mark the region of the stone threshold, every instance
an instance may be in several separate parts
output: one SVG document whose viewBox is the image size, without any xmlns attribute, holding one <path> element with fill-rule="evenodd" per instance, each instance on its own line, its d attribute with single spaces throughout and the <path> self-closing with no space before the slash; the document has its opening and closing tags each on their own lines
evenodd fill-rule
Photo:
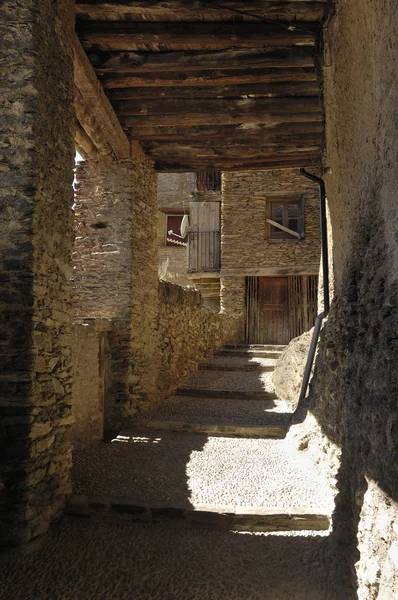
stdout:
<svg viewBox="0 0 398 600">
<path fill-rule="evenodd" d="M 229 371 L 233 372 L 236 371 L 254 372 L 252 371 L 263 372 L 271 372 L 275 370 L 273 365 L 249 364 L 233 365 L 227 364 L 204 362 L 199 365 L 198 370 Z"/>
<path fill-rule="evenodd" d="M 89 497 L 81 495 L 76 495 L 69 498 L 65 510 L 66 514 L 85 518 L 118 519 L 124 521 L 157 524 L 163 519 L 182 519 L 192 524 L 226 530 L 256 532 L 303 531 L 324 531 L 329 529 L 330 523 L 329 516 L 302 509 L 294 509 L 284 510 L 259 508 L 204 506 L 200 506 L 189 508 L 157 504 L 144 504 L 131 500 L 103 497 Z"/>
<path fill-rule="evenodd" d="M 249 438 L 273 438 L 284 439 L 287 435 L 289 425 L 281 426 L 250 426 L 228 425 L 205 424 L 192 422 L 150 420 L 152 421 L 137 421 L 134 425 L 138 428 L 143 428 L 162 431 L 166 430 L 171 431 L 197 433 L 211 435 L 244 437 Z M 120 436 L 128 437 L 132 434 L 128 429 L 119 433 Z"/>
<path fill-rule="evenodd" d="M 248 392 L 236 390 L 222 390 L 202 388 L 195 388 L 181 387 L 176 389 L 173 395 L 178 396 L 198 397 L 209 398 L 228 399 L 241 400 L 253 400 L 272 401 L 278 398 L 273 392 L 252 391 Z"/>
</svg>

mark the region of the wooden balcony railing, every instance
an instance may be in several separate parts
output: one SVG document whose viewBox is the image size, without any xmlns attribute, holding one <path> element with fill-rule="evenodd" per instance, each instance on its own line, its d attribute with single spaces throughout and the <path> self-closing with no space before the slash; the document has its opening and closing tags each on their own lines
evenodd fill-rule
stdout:
<svg viewBox="0 0 398 600">
<path fill-rule="evenodd" d="M 199 271 L 216 270 L 220 269 L 220 231 L 205 231 L 203 232 L 190 232 L 188 240 L 188 271 Z"/>
</svg>

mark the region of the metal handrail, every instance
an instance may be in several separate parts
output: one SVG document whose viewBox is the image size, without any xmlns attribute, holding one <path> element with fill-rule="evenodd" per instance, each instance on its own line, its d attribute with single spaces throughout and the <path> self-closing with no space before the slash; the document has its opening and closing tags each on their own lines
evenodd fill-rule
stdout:
<svg viewBox="0 0 398 600">
<path fill-rule="evenodd" d="M 297 407 L 295 413 L 298 412 L 306 396 L 307 391 L 320 333 L 322 323 L 324 318 L 328 315 L 330 308 L 329 274 L 328 251 L 327 228 L 326 205 L 326 190 L 324 180 L 308 172 L 303 168 L 299 170 L 302 175 L 317 183 L 319 187 L 320 205 L 320 222 L 321 236 L 322 258 L 324 308 L 324 311 L 317 315 L 315 322 L 314 331 L 311 342 L 305 369 Z"/>
</svg>

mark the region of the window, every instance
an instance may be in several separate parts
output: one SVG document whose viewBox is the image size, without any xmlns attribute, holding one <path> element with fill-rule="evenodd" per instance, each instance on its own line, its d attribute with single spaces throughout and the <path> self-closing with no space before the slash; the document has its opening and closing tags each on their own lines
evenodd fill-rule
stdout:
<svg viewBox="0 0 398 600">
<path fill-rule="evenodd" d="M 270 202 L 269 219 L 298 234 L 301 236 L 303 232 L 303 204 L 301 200 L 284 200 Z M 270 239 L 280 240 L 278 239 L 294 240 L 299 238 L 293 234 L 283 230 L 271 224 L 270 225 Z"/>
<path fill-rule="evenodd" d="M 184 215 L 167 215 L 167 221 L 166 246 L 183 247 L 187 247 L 187 242 L 188 236 L 184 237 L 185 238 L 181 237 L 181 223 Z"/>
<path fill-rule="evenodd" d="M 221 172 L 215 171 L 202 171 L 194 174 L 193 190 L 194 192 L 217 191 L 221 191 Z"/>
</svg>

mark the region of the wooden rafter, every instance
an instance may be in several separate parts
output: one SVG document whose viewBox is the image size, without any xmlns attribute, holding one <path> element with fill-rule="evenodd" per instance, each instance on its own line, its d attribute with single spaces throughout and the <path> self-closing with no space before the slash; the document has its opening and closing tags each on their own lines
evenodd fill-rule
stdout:
<svg viewBox="0 0 398 600">
<path fill-rule="evenodd" d="M 109 51 L 147 51 L 150 47 L 154 52 L 159 48 L 173 50 L 220 50 L 232 47 L 243 48 L 283 47 L 302 46 L 314 46 L 320 24 L 306 23 L 304 32 L 300 25 L 293 25 L 291 30 L 286 26 L 273 23 L 191 23 L 115 22 L 88 21 L 78 27 L 79 36 L 85 49 Z"/>
<path fill-rule="evenodd" d="M 319 166 L 323 127 L 318 85 L 314 62 L 315 44 L 327 6 L 327 0 L 188 0 L 76 0 L 77 32 L 90 62 L 126 136 L 141 143 L 144 150 L 154 161 L 156 169 L 162 171 L 241 170 Z M 110 139 L 107 131 L 98 125 L 98 117 L 91 111 L 84 117 L 97 134 L 97 147 L 104 153 L 109 152 Z M 76 105 L 82 102 L 81 92 Z"/>
<path fill-rule="evenodd" d="M 295 0 L 291 1 L 269 0 L 266 3 L 262 0 L 233 1 L 229 0 L 217 0 L 217 5 L 198 0 L 193 0 L 189 3 L 183 5 L 180 0 L 171 0 L 159 2 L 155 0 L 144 0 L 132 2 L 117 0 L 97 1 L 91 0 L 77 0 L 75 7 L 76 13 L 80 18 L 94 20 L 117 20 L 132 18 L 137 21 L 142 20 L 167 21 L 217 21 L 232 20 L 238 17 L 246 21 L 256 21 L 260 18 L 270 19 L 310 21 L 317 21 L 321 19 L 324 13 L 326 0 L 318 0 L 314 2 Z"/>
<path fill-rule="evenodd" d="M 182 99 L 201 98 L 237 98 L 250 96 L 251 97 L 280 97 L 303 96 L 318 96 L 319 92 L 318 86 L 315 80 L 315 75 L 311 75 L 314 81 L 293 81 L 270 83 L 248 84 L 243 84 L 207 87 L 184 87 L 180 86 L 172 87 L 162 87 L 116 88 L 108 91 L 108 96 L 111 101 L 120 100 L 132 100 L 160 98 Z"/>
<path fill-rule="evenodd" d="M 174 125 L 163 127 L 157 125 L 153 127 L 135 127 L 133 138 L 141 140 L 149 140 L 162 142 L 172 140 L 178 141 L 179 140 L 188 141 L 192 143 L 203 140 L 209 143 L 215 143 L 227 140 L 229 144 L 240 140 L 243 144 L 246 140 L 256 140 L 289 138 L 289 136 L 295 136 L 305 141 L 306 137 L 317 134 L 320 145 L 323 126 L 321 122 L 297 122 L 299 123 L 263 124 L 255 124 L 247 126 L 237 125 L 217 126 L 188 126 Z"/>
<path fill-rule="evenodd" d="M 248 113 L 252 115 L 258 113 L 272 115 L 303 113 L 315 113 L 320 114 L 320 106 L 317 98 L 309 97 L 300 98 L 296 97 L 293 98 L 268 98 L 218 99 L 204 99 L 178 100 L 164 99 L 141 101 L 128 100 L 113 103 L 119 116 L 143 115 L 148 116 L 157 115 L 161 116 L 170 115 L 180 115 L 184 112 L 196 114 L 221 114 L 227 112 L 231 115 Z"/>
<path fill-rule="evenodd" d="M 180 73 L 171 72 L 148 73 L 134 75 L 112 74 L 106 74 L 100 79 L 104 88 L 111 89 L 119 88 L 152 87 L 211 87 L 284 82 L 301 82 L 316 81 L 316 75 L 313 68 L 301 67 L 303 68 L 279 69 L 272 68 L 266 69 L 254 69 L 250 72 L 246 69 L 236 70 L 228 70 L 188 72 Z"/>
<path fill-rule="evenodd" d="M 152 52 L 117 52 L 110 55 L 106 52 L 100 53 L 88 53 L 89 58 L 97 73 L 103 74 L 108 72 L 127 74 L 168 71 L 179 72 L 213 70 L 230 70 L 243 68 L 251 70 L 257 68 L 313 67 L 313 47 L 294 47 L 292 48 L 272 48 L 241 50 L 243 49 L 233 49 L 203 52 L 186 51 Z"/>
</svg>

